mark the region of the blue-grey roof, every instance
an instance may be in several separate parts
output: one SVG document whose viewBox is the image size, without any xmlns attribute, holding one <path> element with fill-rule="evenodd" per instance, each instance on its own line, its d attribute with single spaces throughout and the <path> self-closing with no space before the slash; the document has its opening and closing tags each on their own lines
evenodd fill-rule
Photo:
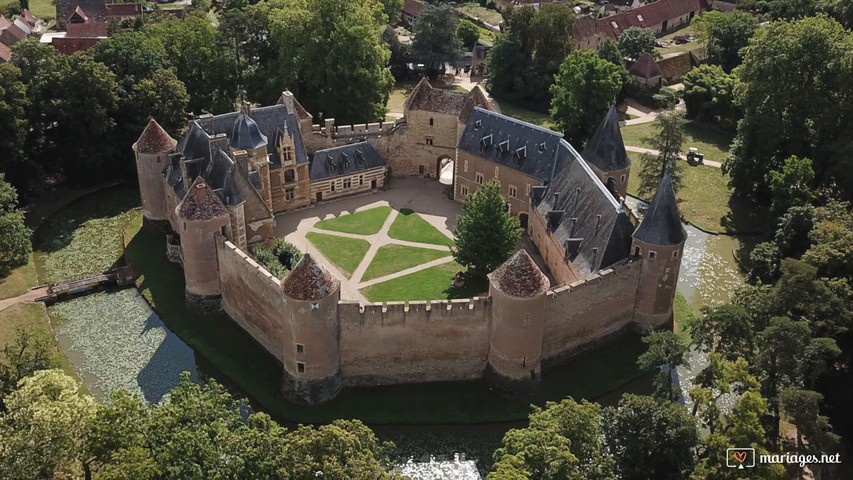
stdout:
<svg viewBox="0 0 853 480">
<path fill-rule="evenodd" d="M 386 165 L 386 163 L 368 142 L 360 142 L 318 151 L 314 155 L 309 174 L 311 181 L 355 174 Z"/>
<path fill-rule="evenodd" d="M 661 180 L 654 197 L 640 225 L 634 234 L 634 238 L 643 242 L 654 245 L 665 246 L 678 245 L 686 239 L 686 232 L 681 221 L 675 194 L 672 185 L 672 178 L 669 170 L 667 170 Z"/>
<path fill-rule="evenodd" d="M 272 147 L 268 143 L 268 151 L 271 155 L 273 164 L 271 168 L 275 169 L 278 164 L 279 168 L 279 144 L 278 137 L 285 127 L 294 140 L 294 151 L 297 164 L 307 164 L 309 160 L 306 154 L 296 112 L 288 112 L 285 104 L 277 104 L 275 105 L 256 108 L 249 111 L 248 115 L 256 124 L 263 135 L 268 138 L 273 138 Z M 235 123 L 238 119 L 240 111 L 215 116 L 213 120 L 210 135 L 223 133 L 230 134 Z"/>
<path fill-rule="evenodd" d="M 244 198 L 237 187 L 234 177 L 236 166 L 234 162 L 223 150 L 219 149 L 214 155 L 209 163 L 203 175 L 208 184 L 219 197 L 225 205 L 229 207 L 238 205 L 244 202 Z"/>
<path fill-rule="evenodd" d="M 468 153 L 491 161 L 497 164 L 511 168 L 540 179 L 547 184 L 563 167 L 557 153 L 562 134 L 555 132 L 490 111 L 477 107 L 469 117 L 466 127 L 458 144 L 459 149 Z"/>
<path fill-rule="evenodd" d="M 581 154 L 584 159 L 604 172 L 609 172 L 627 169 L 631 166 L 631 161 L 626 151 L 619 126 L 618 113 L 614 105 L 599 125 L 586 148 Z"/>
<path fill-rule="evenodd" d="M 229 146 L 238 150 L 247 150 L 260 148 L 267 145 L 267 137 L 263 134 L 255 121 L 250 116 L 241 111 L 233 125 L 229 137 Z"/>
<path fill-rule="evenodd" d="M 549 230 L 559 243 L 567 249 L 567 259 L 572 262 L 583 277 L 621 261 L 629 256 L 633 227 L 626 214 L 587 164 L 568 142 L 560 140 L 557 155 L 564 167 L 552 180 L 536 206 L 539 214 L 549 222 Z"/>
</svg>

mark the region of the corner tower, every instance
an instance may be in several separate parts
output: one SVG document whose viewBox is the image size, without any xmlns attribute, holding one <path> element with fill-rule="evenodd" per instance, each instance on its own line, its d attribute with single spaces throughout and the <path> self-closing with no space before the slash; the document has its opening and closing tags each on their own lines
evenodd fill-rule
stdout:
<svg viewBox="0 0 853 480">
<path fill-rule="evenodd" d="M 203 313 L 219 310 L 221 297 L 215 236 L 218 233 L 224 234 L 230 220 L 225 206 L 201 176 L 197 177 L 176 209 L 176 214 L 178 221 L 186 286 L 185 291 L 187 307 Z"/>
<path fill-rule="evenodd" d="M 232 154 L 238 151 L 246 151 L 245 164 L 238 165 L 248 177 L 257 174 L 261 185 L 261 196 L 268 209 L 272 210 L 272 200 L 270 178 L 270 162 L 268 156 L 268 139 L 261 131 L 258 125 L 250 116 L 250 105 L 246 101 L 241 106 L 241 111 L 233 125 L 229 141 L 229 149 Z M 231 155 L 237 158 L 243 158 L 239 155 Z"/>
<path fill-rule="evenodd" d="M 143 223 L 148 228 L 161 224 L 165 225 L 168 221 L 168 214 L 166 205 L 165 186 L 162 173 L 169 162 L 169 154 L 175 150 L 177 143 L 155 120 L 151 119 L 139 138 L 132 146 L 135 154 L 137 172 L 143 209 Z"/>
<path fill-rule="evenodd" d="M 627 154 L 619 127 L 618 113 L 614 105 L 609 111 L 602 122 L 598 127 L 586 148 L 581 154 L 594 172 L 618 201 L 620 197 L 626 197 L 630 173 L 631 161 Z"/>
<path fill-rule="evenodd" d="M 508 393 L 525 393 L 533 391 L 541 379 L 541 358 L 544 324 L 546 295 L 550 282 L 523 248 L 516 252 L 510 259 L 489 275 L 489 294 L 492 299 L 492 315 L 490 327 L 490 346 L 486 371 L 486 380 L 494 386 Z"/>
<path fill-rule="evenodd" d="M 285 310 L 284 329 L 292 334 L 292 342 L 284 345 L 283 351 L 284 367 L 282 388 L 285 396 L 297 403 L 312 405 L 327 401 L 335 397 L 341 389 L 340 352 L 339 342 L 340 332 L 337 308 L 340 295 L 340 281 L 323 266 L 317 263 L 307 252 L 281 284 L 286 303 Z"/>
<path fill-rule="evenodd" d="M 663 325 L 670 321 L 672 316 L 672 308 L 684 247 L 687 235 L 681 221 L 672 184 L 671 174 L 668 170 L 661 180 L 655 195 L 642 222 L 633 235 L 631 255 L 640 261 L 641 269 L 634 314 L 634 320 L 642 330 L 646 330 Z"/>
</svg>

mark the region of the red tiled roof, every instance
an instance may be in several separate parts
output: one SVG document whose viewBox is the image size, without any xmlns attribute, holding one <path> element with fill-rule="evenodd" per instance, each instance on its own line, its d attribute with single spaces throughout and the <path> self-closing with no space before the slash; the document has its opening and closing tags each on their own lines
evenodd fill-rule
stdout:
<svg viewBox="0 0 853 480">
<path fill-rule="evenodd" d="M 32 26 L 35 26 L 39 19 L 32 14 L 28 9 L 23 9 L 20 15 L 26 22 Z"/>
<path fill-rule="evenodd" d="M 644 79 L 650 79 L 658 76 L 662 76 L 662 72 L 650 53 L 645 53 L 629 68 L 629 73 Z"/>
<path fill-rule="evenodd" d="M 573 25 L 573 37 L 577 39 L 582 39 L 592 37 L 596 35 L 603 34 L 604 32 L 593 15 L 585 15 L 583 16 L 577 17 Z"/>
<path fill-rule="evenodd" d="M 550 282 L 523 248 L 521 249 L 488 276 L 491 283 L 502 292 L 515 297 L 528 298 L 544 294 L 550 286 Z"/>
<path fill-rule="evenodd" d="M 339 280 L 322 265 L 317 263 L 309 253 L 305 253 L 301 260 L 285 278 L 282 285 L 283 292 L 287 297 L 298 300 L 309 301 L 320 300 L 332 294 L 338 289 L 340 284 Z"/>
<path fill-rule="evenodd" d="M 142 4 L 138 3 L 115 3 L 111 4 L 106 4 L 106 11 L 107 17 L 133 17 L 142 15 Z"/>
<path fill-rule="evenodd" d="M 95 45 L 100 41 L 100 37 L 54 37 L 52 40 L 53 47 L 59 52 L 68 55 L 81 51 L 87 50 Z"/>
<path fill-rule="evenodd" d="M 463 93 L 440 89 L 432 88 L 425 76 L 418 84 L 410 95 L 406 103 L 406 109 L 421 110 L 454 115 L 459 115 L 462 110 L 469 95 Z"/>
<path fill-rule="evenodd" d="M 178 207 L 178 214 L 183 219 L 195 221 L 200 221 L 209 220 L 220 216 L 227 215 L 227 211 L 223 203 L 219 198 L 207 184 L 200 175 L 195 180 Z"/>
<path fill-rule="evenodd" d="M 0 30 L 2 30 L 6 28 L 11 25 L 11 21 L 10 23 L 1 13 L 0 15 Z"/>
<path fill-rule="evenodd" d="M 693 67 L 698 66 L 698 62 L 694 63 L 694 56 L 689 52 L 684 52 L 663 59 L 656 62 L 662 73 L 662 76 L 669 81 L 676 83 L 681 81 L 682 77 L 688 73 Z"/>
<path fill-rule="evenodd" d="M 418 17 L 426 7 L 423 4 L 417 1 L 413 0 L 405 0 L 404 5 L 402 11 L 411 15 L 414 17 Z"/>
<path fill-rule="evenodd" d="M 151 119 L 134 146 L 137 152 L 147 154 L 152 154 L 168 152 L 174 150 L 177 145 L 177 141 L 170 136 L 154 119 Z"/>
<path fill-rule="evenodd" d="M 1 63 L 8 63 L 11 57 L 11 48 L 1 43 L 0 44 L 0 59 Z"/>
<path fill-rule="evenodd" d="M 10 47 L 23 40 L 28 36 L 21 28 L 14 24 L 10 24 L 10 25 L 0 31 L 0 42 Z"/>
<path fill-rule="evenodd" d="M 659 0 L 638 8 L 597 20 L 598 24 L 609 36 L 616 38 L 625 30 L 631 27 L 649 28 L 661 24 L 665 21 L 671 20 L 693 12 L 708 10 L 709 6 L 707 0 Z"/>
</svg>

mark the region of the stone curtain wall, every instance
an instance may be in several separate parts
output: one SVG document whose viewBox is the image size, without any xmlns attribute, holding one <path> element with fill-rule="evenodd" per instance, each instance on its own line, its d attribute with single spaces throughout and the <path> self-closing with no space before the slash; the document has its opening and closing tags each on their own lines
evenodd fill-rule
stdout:
<svg viewBox="0 0 853 480">
<path fill-rule="evenodd" d="M 292 342 L 285 328 L 285 305 L 280 281 L 224 237 L 217 235 L 217 250 L 219 259 L 220 281 L 223 308 L 228 315 L 260 344 L 282 362 L 284 353 L 283 348 L 285 341 Z"/>
<path fill-rule="evenodd" d="M 488 358 L 491 306 L 488 297 L 437 302 L 410 302 L 408 306 L 398 301 L 386 305 L 374 304 L 362 306 L 357 303 L 341 302 L 339 308 L 341 335 L 341 367 L 344 386 L 467 380 L 481 379 Z"/>
<path fill-rule="evenodd" d="M 580 346 L 597 341 L 632 324 L 637 289 L 641 268 L 639 263 L 628 263 L 603 270 L 593 277 L 551 290 L 547 295 L 546 312 L 542 354 L 543 362 L 549 364 L 556 363 L 572 355 Z"/>
</svg>

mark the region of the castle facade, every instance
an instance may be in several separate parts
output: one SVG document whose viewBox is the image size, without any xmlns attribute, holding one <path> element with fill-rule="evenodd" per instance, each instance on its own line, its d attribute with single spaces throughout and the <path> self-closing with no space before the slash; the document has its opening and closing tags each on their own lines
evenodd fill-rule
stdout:
<svg viewBox="0 0 853 480">
<path fill-rule="evenodd" d="M 294 401 L 313 405 L 331 399 L 345 386 L 484 379 L 504 391 L 529 392 L 541 381 L 542 366 L 557 363 L 628 327 L 646 331 L 669 323 L 686 234 L 681 223 L 669 174 L 663 180 L 642 222 L 624 204 L 631 164 L 623 145 L 615 108 L 606 115 L 586 149 L 580 153 L 559 134 L 502 115 L 479 87 L 466 94 L 432 88 L 424 78 L 407 98 L 403 118 L 392 122 L 336 127 L 332 118 L 319 125 L 288 91 L 276 105 L 253 109 L 245 104 L 238 113 L 194 118 L 179 143 L 152 120 L 134 145 L 146 226 L 166 228 L 168 258 L 184 265 L 187 305 L 201 311 L 223 310 L 283 364 L 283 392 Z M 381 189 L 390 174 L 436 176 L 448 162 L 453 162 L 453 198 L 460 203 L 487 181 L 498 181 L 510 214 L 517 216 L 545 262 L 555 285 L 523 249 L 489 275 L 489 296 L 449 301 L 367 304 L 340 300 L 340 279 L 307 254 L 283 281 L 274 277 L 248 255 L 249 247 L 273 239 L 276 215 L 339 197 Z"/>
</svg>

